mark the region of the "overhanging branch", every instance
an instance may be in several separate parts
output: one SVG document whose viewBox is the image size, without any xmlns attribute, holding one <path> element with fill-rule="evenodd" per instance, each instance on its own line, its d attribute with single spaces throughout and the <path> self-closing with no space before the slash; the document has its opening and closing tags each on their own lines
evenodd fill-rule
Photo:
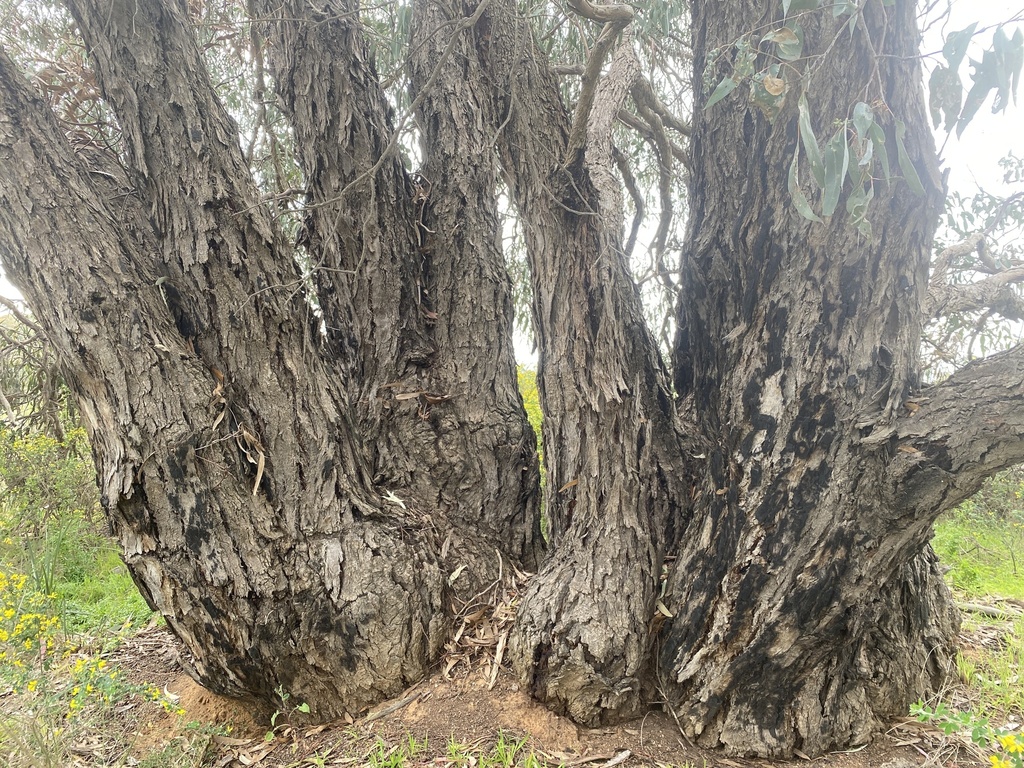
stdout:
<svg viewBox="0 0 1024 768">
<path fill-rule="evenodd" d="M 1024 299 L 1014 287 L 1024 281 L 1024 267 L 1016 267 L 992 275 L 977 282 L 960 285 L 952 285 L 945 283 L 932 284 L 929 289 L 926 310 L 927 317 L 935 318 L 956 313 L 991 310 L 1010 320 L 1024 320 Z"/>
<path fill-rule="evenodd" d="M 904 415 L 888 428 L 875 430 L 860 442 L 873 449 L 890 451 L 892 456 L 889 477 L 894 496 L 902 508 L 916 516 L 933 517 L 973 494 L 989 475 L 1024 460 L 1024 344 L 1010 350 L 969 364 L 941 383 L 925 390 L 904 402 Z"/>
</svg>

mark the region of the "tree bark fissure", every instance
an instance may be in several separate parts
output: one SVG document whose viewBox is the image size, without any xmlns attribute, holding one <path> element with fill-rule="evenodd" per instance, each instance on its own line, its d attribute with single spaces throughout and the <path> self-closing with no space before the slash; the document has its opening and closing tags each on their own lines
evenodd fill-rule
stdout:
<svg viewBox="0 0 1024 768">
<path fill-rule="evenodd" d="M 261 3 L 278 93 L 292 122 L 310 193 L 303 238 L 313 263 L 318 302 L 323 307 L 329 345 L 342 367 L 354 366 L 348 391 L 359 415 L 358 426 L 371 451 L 374 483 L 435 511 L 456 538 L 467 529 L 488 540 L 487 561 L 496 542 L 521 564 L 534 567 L 541 548 L 534 439 L 518 393 L 512 348 L 509 282 L 496 238 L 494 178 L 475 179 L 477 167 L 440 166 L 451 174 L 443 178 L 430 167 L 411 179 L 395 151 L 388 155 L 395 128 L 356 15 L 357 4 L 339 2 L 314 13 L 308 3 Z M 451 29 L 450 20 L 435 14 L 413 32 L 420 68 L 432 68 L 437 60 L 450 62 L 433 89 L 441 93 L 456 88 L 464 77 L 452 58 L 442 59 L 439 30 Z M 479 136 L 474 144 L 452 151 L 446 159 L 475 157 L 482 150 Z M 456 205 L 442 224 L 431 219 L 436 205 Z M 426 129 L 428 150 L 441 139 L 436 121 Z M 479 190 L 477 200 L 466 200 L 466 190 Z M 334 55 L 341 50 L 355 52 L 351 59 Z M 420 75 L 412 87 L 423 86 L 428 75 Z M 430 4 L 415 9 L 419 20 Z"/>
<path fill-rule="evenodd" d="M 374 499 L 353 479 L 357 453 L 329 384 L 313 358 L 301 354 L 313 346 L 281 333 L 282 344 L 265 351 L 290 389 L 284 393 L 273 376 L 248 394 L 245 410 L 225 398 L 222 383 L 175 334 L 177 323 L 153 284 L 155 240 L 149 230 L 144 207 L 123 196 L 116 206 L 106 206 L 90 172 L 63 141 L 49 111 L 4 61 L 2 144 L 9 173 L 0 187 L 6 211 L 36 211 L 29 228 L 18 216 L 5 216 L 5 265 L 43 321 L 74 387 L 93 444 L 105 509 L 132 575 L 150 604 L 161 611 L 195 657 L 194 674 L 216 691 L 249 697 L 272 710 L 280 688 L 310 702 L 321 716 L 336 714 L 324 701 L 356 708 L 392 694 L 422 674 L 443 640 L 442 606 L 444 573 L 421 544 L 423 526 L 374 509 Z M 271 424 L 282 409 L 296 424 L 284 435 L 245 438 L 241 418 Z M 254 492 L 255 471 L 243 454 L 271 453 L 264 480 Z M 386 524 L 371 524 L 370 514 L 386 518 Z"/>
<path fill-rule="evenodd" d="M 668 608 L 674 612 L 661 636 L 667 691 L 687 731 L 705 745 L 724 744 L 731 752 L 767 755 L 817 754 L 836 744 L 864 742 L 883 719 L 903 710 L 938 681 L 954 645 L 956 614 L 927 549 L 931 521 L 944 506 L 914 512 L 889 481 L 891 457 L 860 444 L 858 433 L 896 421 L 917 378 L 916 368 L 938 177 L 926 148 L 914 159 L 930 192 L 920 199 L 895 183 L 879 195 L 884 214 L 866 241 L 839 215 L 816 227 L 796 213 L 787 193 L 786 175 L 797 145 L 795 96 L 774 122 L 741 100 L 726 100 L 693 120 L 690 247 L 685 262 L 676 356 L 677 387 L 692 399 L 705 433 L 722 435 L 709 457 L 691 537 L 684 541 L 669 582 Z M 930 147 L 914 54 L 918 43 L 911 20 L 884 17 L 912 11 L 871 6 L 863 14 L 851 53 L 818 62 L 813 81 L 819 134 L 860 99 L 864 82 L 883 103 L 899 105 L 916 147 Z M 724 15 L 720 5 L 697 2 L 694 6 L 695 50 L 704 51 L 742 34 L 756 14 L 754 6 L 737 6 Z M 813 18 L 804 24 L 806 53 L 827 48 L 842 25 Z M 876 64 L 870 49 L 883 40 L 891 59 Z M 704 62 L 697 61 L 694 83 L 699 90 Z"/>
</svg>

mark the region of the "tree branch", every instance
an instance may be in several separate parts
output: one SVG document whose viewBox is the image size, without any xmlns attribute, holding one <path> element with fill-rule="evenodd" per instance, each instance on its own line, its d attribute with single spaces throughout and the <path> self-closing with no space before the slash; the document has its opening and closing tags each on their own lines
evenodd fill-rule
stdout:
<svg viewBox="0 0 1024 768">
<path fill-rule="evenodd" d="M 23 325 L 29 328 L 42 336 L 46 335 L 40 326 L 31 320 L 28 316 L 21 312 L 16 303 L 0 295 L 0 304 L 7 308 L 14 318 Z"/>
<path fill-rule="evenodd" d="M 636 242 L 637 236 L 645 214 L 645 203 L 629 164 L 628 157 L 615 146 L 612 147 L 612 156 L 618 168 L 624 184 L 634 204 L 634 215 L 629 234 L 623 250 L 627 258 L 632 254 Z"/>
<path fill-rule="evenodd" d="M 616 116 L 639 74 L 639 62 L 634 51 L 632 36 L 627 32 L 613 58 L 607 74 L 603 77 L 595 90 L 590 118 L 587 123 L 586 164 L 591 180 L 598 192 L 603 215 L 621 218 L 623 214 L 620 188 L 612 173 L 613 155 L 612 129 Z"/>
<path fill-rule="evenodd" d="M 639 78 L 631 90 L 635 105 L 639 114 L 651 128 L 658 162 L 659 192 L 661 204 L 661 214 L 659 218 L 659 225 L 652 245 L 659 262 L 661 262 L 673 216 L 672 173 L 673 151 L 663 122 L 655 107 L 656 99 L 653 92 L 645 79 Z"/>
<path fill-rule="evenodd" d="M 631 7 L 617 4 L 601 6 L 595 6 L 587 0 L 570 0 L 569 6 L 579 14 L 594 21 L 604 22 L 604 26 L 591 51 L 582 80 L 580 93 L 574 113 L 564 160 L 566 166 L 573 166 L 587 143 L 587 128 L 604 64 L 614 44 L 616 36 L 633 20 L 634 13 Z"/>
<path fill-rule="evenodd" d="M 905 401 L 903 415 L 889 427 L 875 430 L 861 441 L 864 446 L 889 451 L 892 457 L 888 478 L 899 506 L 915 516 L 934 517 L 973 494 L 985 478 L 1000 470 L 1024 460 L 1024 344 L 1012 349 L 969 364 L 941 383 L 927 389 Z"/>
<path fill-rule="evenodd" d="M 622 124 L 638 132 L 651 146 L 656 148 L 657 142 L 653 129 L 640 118 L 623 108 L 617 113 L 616 118 Z M 673 158 L 683 164 L 688 170 L 691 166 L 688 153 L 676 143 L 669 141 Z"/>
<path fill-rule="evenodd" d="M 949 314 L 984 310 L 993 310 L 1009 320 L 1024 320 L 1024 298 L 1013 286 L 1024 282 L 1024 267 L 1016 267 L 992 275 L 977 282 L 958 285 L 939 283 L 930 285 L 925 310 L 926 316 L 935 319 Z"/>
</svg>

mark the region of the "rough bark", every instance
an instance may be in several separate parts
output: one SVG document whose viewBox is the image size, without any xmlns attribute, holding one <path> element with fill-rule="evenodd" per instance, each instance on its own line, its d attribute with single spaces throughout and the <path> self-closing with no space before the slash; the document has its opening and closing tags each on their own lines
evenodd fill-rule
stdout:
<svg viewBox="0 0 1024 768">
<path fill-rule="evenodd" d="M 649 686 L 650 633 L 666 547 L 671 546 L 687 500 L 671 399 L 654 341 L 643 320 L 639 296 L 622 254 L 622 208 L 611 171 L 610 125 L 632 80 L 630 42 L 625 43 L 595 93 L 592 109 L 583 116 L 585 141 L 579 146 L 554 79 L 535 46 L 528 26 L 516 16 L 514 3 L 492 2 L 477 28 L 477 53 L 495 99 L 496 135 L 502 166 L 524 225 L 533 291 L 534 327 L 539 347 L 538 384 L 545 420 L 543 425 L 547 479 L 545 502 L 553 553 L 524 595 L 510 646 L 515 671 L 537 699 L 590 725 L 638 713 Z"/>
<path fill-rule="evenodd" d="M 101 89 L 124 129 L 131 196 L 117 207 L 104 204 L 86 166 L 67 148 L 51 116 L 6 64 L 4 71 L 4 208 L 24 215 L 4 217 L 5 264 L 58 345 L 93 441 L 105 508 L 140 589 L 194 654 L 196 677 L 215 690 L 251 698 L 271 710 L 281 690 L 310 705 L 316 718 L 358 709 L 394 693 L 424 674 L 445 639 L 444 533 L 422 508 L 381 503 L 341 376 L 321 358 L 309 307 L 293 288 L 301 277 L 260 201 L 242 160 L 234 126 L 215 98 L 186 19 L 162 2 L 112 4 L 70 4 L 95 61 Z"/>
<path fill-rule="evenodd" d="M 890 104 L 908 124 L 908 145 L 928 193 L 916 198 L 902 183 L 879 189 L 871 239 L 860 238 L 841 211 L 820 226 L 800 218 L 787 191 L 787 171 L 797 145 L 795 95 L 774 124 L 744 98 L 729 99 L 694 116 L 691 221 L 676 356 L 677 387 L 689 397 L 704 433 L 721 437 L 708 456 L 694 524 L 669 579 L 669 607 L 675 614 L 663 630 L 661 656 L 669 698 L 687 732 L 705 745 L 724 745 L 732 752 L 766 755 L 817 754 L 838 744 L 863 743 L 885 718 L 899 713 L 938 682 L 952 654 L 957 621 L 926 544 L 940 505 L 914 508 L 890 477 L 895 451 L 869 448 L 860 438 L 897 420 L 915 382 L 921 319 L 939 196 L 935 160 L 923 108 L 912 7 L 867 6 L 848 50 L 819 61 L 812 56 L 828 49 L 842 22 L 805 16 L 805 50 L 818 67 L 809 94 L 820 137 L 860 99 Z M 697 93 L 708 49 L 737 39 L 763 11 L 758 4 L 699 4 L 693 5 Z"/>
<path fill-rule="evenodd" d="M 804 13 L 806 62 L 817 67 L 809 94 L 820 137 L 859 100 L 891 105 L 908 126 L 906 145 L 928 192 L 920 199 L 900 184 L 876 188 L 872 238 L 858 235 L 841 214 L 818 226 L 798 216 L 786 187 L 796 143 L 795 90 L 774 123 L 736 95 L 693 116 L 688 236 L 672 394 L 622 252 L 622 203 L 612 164 L 611 127 L 636 79 L 626 8 L 572 7 L 607 24 L 583 71 L 583 99 L 571 110 L 512 0 L 416 2 L 410 75 L 425 152 L 420 176 L 408 175 L 395 152 L 395 128 L 352 2 L 254 2 L 270 42 L 277 91 L 293 124 L 309 194 L 299 261 L 260 201 L 232 124 L 215 96 L 181 5 L 154 0 L 69 1 L 96 65 L 98 85 L 124 131 L 123 169 L 108 154 L 75 155 L 45 105 L 0 57 L 0 256 L 54 343 L 91 435 L 105 508 L 142 592 L 194 652 L 196 677 L 217 691 L 250 697 L 271 710 L 282 690 L 323 718 L 368 705 L 423 675 L 444 641 L 451 572 L 467 562 L 478 582 L 495 567 L 491 546 L 527 565 L 539 556 L 532 440 L 514 387 L 507 278 L 501 265 L 495 191 L 499 168 L 522 218 L 531 271 L 548 478 L 549 555 L 524 595 L 508 651 L 514 669 L 535 697 L 588 725 L 629 716 L 663 694 L 689 736 L 740 753 L 786 756 L 856 743 L 937 684 L 951 655 L 957 619 L 927 543 L 934 516 L 975 490 L 983 477 L 1024 457 L 1020 349 L 970 366 L 925 393 L 914 389 L 939 184 L 922 102 L 912 7 L 868 3 L 851 36 L 826 13 Z M 701 1 L 693 6 L 695 83 L 700 84 L 710 49 L 731 44 L 761 22 L 765 8 L 750 0 L 724 5 Z"/>
<path fill-rule="evenodd" d="M 328 349 L 346 378 L 372 464 L 374 484 L 431 509 L 442 529 L 485 536 L 488 561 L 495 543 L 526 567 L 535 567 L 543 545 L 539 527 L 539 481 L 534 438 L 521 403 L 512 348 L 510 286 L 497 238 L 494 171 L 474 160 L 484 151 L 479 118 L 471 113 L 472 101 L 460 105 L 466 119 L 433 98 L 453 100 L 465 86 L 459 58 L 443 53 L 444 42 L 468 38 L 457 17 L 441 18 L 428 3 L 416 4 L 416 27 L 413 90 L 423 116 L 427 107 L 450 119 L 425 119 L 426 167 L 413 178 L 403 168 L 391 112 L 360 28 L 357 3 L 337 1 L 316 10 L 306 2 L 256 2 L 270 47 L 277 91 L 294 128 L 297 151 L 308 182 L 308 206 L 302 235 L 327 333 Z M 462 542 L 467 557 L 482 545 Z M 442 68 L 429 86 L 435 61 Z"/>
<path fill-rule="evenodd" d="M 359 460 L 343 405 L 314 356 L 300 304 L 261 302 L 252 310 L 234 302 L 224 311 L 251 312 L 249 331 L 263 331 L 261 347 L 225 345 L 213 364 L 200 356 L 213 337 L 187 344 L 155 283 L 170 259 L 180 270 L 183 256 L 158 246 L 145 211 L 128 191 L 108 200 L 94 178 L 110 172 L 88 166 L 63 142 L 49 112 L 4 60 L 2 68 L 3 110 L 0 119 L 5 266 L 42 321 L 74 388 L 93 445 L 104 506 L 131 573 L 151 606 L 161 611 L 195 656 L 194 675 L 216 691 L 254 698 L 262 707 L 273 708 L 278 688 L 312 704 L 321 716 L 360 706 L 397 691 L 421 674 L 443 639 L 441 612 L 444 575 L 419 543 L 425 526 L 376 509 L 376 501 L 359 482 Z M 223 307 L 240 281 L 224 274 L 238 268 L 218 249 L 209 249 L 203 267 Z M 247 458 L 266 460 L 257 488 L 257 468 Z M 258 374 L 259 384 L 239 381 Z"/>
</svg>

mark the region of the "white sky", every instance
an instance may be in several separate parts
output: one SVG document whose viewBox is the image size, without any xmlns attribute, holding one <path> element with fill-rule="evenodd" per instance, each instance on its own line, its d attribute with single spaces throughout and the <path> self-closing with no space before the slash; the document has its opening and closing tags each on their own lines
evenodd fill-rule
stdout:
<svg viewBox="0 0 1024 768">
<path fill-rule="evenodd" d="M 991 95 L 958 141 L 955 133 L 949 138 L 943 152 L 944 168 L 950 168 L 949 187 L 965 195 L 971 194 L 981 187 L 994 194 L 1009 190 L 1002 182 L 1002 174 L 997 162 L 1011 150 L 1019 157 L 1024 156 L 1024 86 L 1018 92 L 1016 104 L 1012 101 L 1006 112 L 993 116 L 991 112 Z M 954 0 L 949 8 L 949 18 L 926 31 L 925 52 L 941 51 L 944 34 L 964 29 L 977 20 L 979 29 L 1004 22 L 1011 22 L 1006 33 L 1012 37 L 1014 28 L 1024 28 L 1024 0 Z M 988 29 L 976 35 L 961 68 L 962 79 L 972 71 L 968 65 L 968 58 L 981 58 L 981 45 L 990 46 L 994 29 Z M 937 146 L 941 147 L 947 136 L 940 131 L 936 136 Z M 934 59 L 925 63 L 926 72 L 930 72 L 934 66 Z M 944 61 L 940 54 L 936 60 Z"/>
</svg>

